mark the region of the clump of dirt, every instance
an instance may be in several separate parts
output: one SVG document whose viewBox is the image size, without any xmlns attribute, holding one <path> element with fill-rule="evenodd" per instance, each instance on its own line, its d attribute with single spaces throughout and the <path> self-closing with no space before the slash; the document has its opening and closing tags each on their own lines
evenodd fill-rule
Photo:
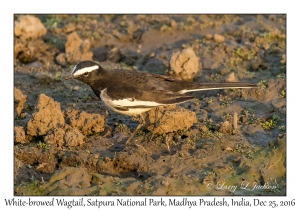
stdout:
<svg viewBox="0 0 300 210">
<path fill-rule="evenodd" d="M 48 131 L 46 136 L 44 136 L 44 142 L 49 144 L 51 145 L 55 145 L 59 147 L 65 146 L 69 147 L 70 146 L 81 146 L 84 142 L 84 138 L 85 136 L 77 129 L 66 124 L 64 127 L 55 127 Z"/>
<path fill-rule="evenodd" d="M 15 21 L 15 23 L 14 32 L 15 36 L 20 37 L 27 39 L 35 39 L 44 35 L 47 33 L 47 30 L 42 23 L 37 17 L 30 15 L 26 15 L 22 16 L 19 16 L 17 21 Z"/>
<path fill-rule="evenodd" d="M 70 124 L 72 127 L 76 127 L 79 130 L 85 135 L 89 135 L 102 132 L 104 130 L 105 122 L 105 118 L 102 114 L 89 113 L 75 109 L 71 108 L 70 110 L 70 108 L 65 111 L 65 115 L 66 123 Z"/>
<path fill-rule="evenodd" d="M 72 128 L 66 129 L 66 132 L 64 136 L 65 144 L 67 146 L 81 146 L 83 143 L 84 136 L 75 128 L 74 128 L 70 127 Z"/>
<path fill-rule="evenodd" d="M 106 121 L 104 116 L 100 114 L 90 113 L 72 108 L 68 108 L 65 113 L 65 117 L 61 109 L 60 103 L 55 101 L 50 97 L 49 97 L 44 94 L 40 94 L 35 107 L 35 110 L 31 118 L 27 114 L 25 120 L 19 120 L 17 126 L 14 127 L 14 138 L 15 142 L 23 144 L 30 142 L 33 139 L 43 137 L 46 144 L 55 145 L 61 148 L 64 146 L 81 146 L 84 142 L 85 135 L 90 135 L 102 132 L 104 129 Z M 22 93 L 17 90 L 15 96 L 17 98 L 23 103 L 25 99 L 24 95 L 19 95 Z M 95 106 L 84 106 L 89 110 L 94 110 Z"/>
<path fill-rule="evenodd" d="M 196 75 L 196 74 L 199 70 L 199 63 L 198 58 L 192 48 L 188 48 L 186 49 L 185 49 L 181 52 L 175 52 L 172 56 L 170 62 L 170 71 L 168 71 L 168 73 L 178 79 L 192 81 Z"/>
<path fill-rule="evenodd" d="M 19 16 L 17 21 L 15 21 L 15 26 L 14 31 L 15 35 L 14 42 L 14 56 L 15 62 L 19 61 L 23 63 L 28 63 L 33 62 L 38 60 L 45 64 L 54 61 L 53 57 L 57 52 L 56 48 L 55 48 L 50 45 L 46 43 L 41 39 L 47 32 L 47 30 L 39 19 L 31 15 L 26 15 L 22 16 Z"/>
<path fill-rule="evenodd" d="M 90 47 L 90 41 L 86 38 L 83 42 L 78 36 L 77 32 L 74 32 L 67 36 L 67 41 L 65 45 L 65 53 L 63 53 L 59 54 L 56 58 L 56 60 L 60 65 L 65 66 L 68 64 L 75 64 L 80 61 L 85 60 L 92 60 L 93 54 L 93 53 L 89 51 Z"/>
<path fill-rule="evenodd" d="M 55 145 L 60 148 L 64 146 L 69 147 L 81 146 L 84 142 L 85 135 L 90 135 L 102 132 L 104 129 L 106 121 L 104 116 L 100 114 L 90 113 L 72 108 L 68 108 L 65 112 L 65 116 L 61 109 L 61 107 L 59 102 L 54 101 L 51 97 L 49 97 L 44 94 L 40 94 L 37 103 L 35 107 L 35 111 L 32 116 L 28 121 L 26 128 L 26 134 L 22 126 L 15 126 L 15 142 L 22 143 L 27 143 L 35 137 L 43 136 L 44 141 L 46 144 Z M 94 110 L 95 106 L 86 106 L 87 109 Z"/>
<path fill-rule="evenodd" d="M 53 51 L 48 49 L 52 47 L 51 46 L 40 39 L 28 41 L 20 39 L 14 39 L 15 43 L 14 54 L 15 61 L 18 60 L 22 62 L 23 63 L 29 63 L 38 60 L 45 64 L 50 60 L 54 60 L 53 57 L 56 52 L 56 50 Z"/>
<path fill-rule="evenodd" d="M 22 126 L 15 126 L 14 129 L 14 141 L 20 143 L 25 144 L 23 143 L 27 143 L 31 140 L 30 139 L 26 137 L 24 129 Z"/>
<path fill-rule="evenodd" d="M 15 117 L 20 116 L 22 111 L 24 107 L 24 103 L 25 103 L 27 99 L 27 95 L 24 95 L 21 90 L 17 89 L 19 88 L 14 87 L 14 115 Z"/>
<path fill-rule="evenodd" d="M 64 115 L 62 111 L 61 110 L 60 103 L 55 101 L 51 98 L 47 96 L 44 94 L 40 94 L 38 100 L 37 104 L 35 108 L 36 110 L 32 117 L 29 121 L 27 125 L 27 134 L 31 135 L 32 136 L 41 136 L 47 134 L 47 132 L 53 128 L 60 127 L 62 127 L 65 123 Z"/>
<path fill-rule="evenodd" d="M 157 117 L 156 114 L 156 109 L 152 109 L 148 112 L 144 114 L 143 113 L 145 120 L 145 127 L 156 134 L 160 134 L 172 132 L 185 129 L 189 129 L 193 124 L 197 122 L 196 113 L 183 108 L 179 109 L 176 108 L 176 105 L 172 105 L 165 108 L 163 107 L 159 107 L 157 113 Z M 156 124 L 156 126 L 153 125 Z"/>
<path fill-rule="evenodd" d="M 61 147 L 65 145 L 65 141 L 64 138 L 66 130 L 62 127 L 56 127 L 51 129 L 50 129 L 44 137 L 44 142 L 48 144 L 55 145 L 59 147 Z"/>
</svg>

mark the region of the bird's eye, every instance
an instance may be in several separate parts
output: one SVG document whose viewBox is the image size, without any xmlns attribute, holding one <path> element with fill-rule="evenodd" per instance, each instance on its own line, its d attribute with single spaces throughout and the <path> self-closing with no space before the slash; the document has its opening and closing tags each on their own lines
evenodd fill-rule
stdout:
<svg viewBox="0 0 300 210">
<path fill-rule="evenodd" d="M 83 74 L 86 78 L 89 74 L 89 72 L 86 72 Z"/>
</svg>

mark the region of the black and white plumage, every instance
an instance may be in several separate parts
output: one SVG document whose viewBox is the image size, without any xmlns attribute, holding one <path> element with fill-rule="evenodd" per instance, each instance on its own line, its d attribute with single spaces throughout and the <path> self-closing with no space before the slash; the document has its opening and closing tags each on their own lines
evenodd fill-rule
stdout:
<svg viewBox="0 0 300 210">
<path fill-rule="evenodd" d="M 113 110 L 122 114 L 133 116 L 138 115 L 149 110 L 154 107 L 183 103 L 194 98 L 195 97 L 184 94 L 188 92 L 217 89 L 236 88 L 251 88 L 256 87 L 257 84 L 240 82 L 228 83 L 196 83 L 179 80 L 166 76 L 146 73 L 142 72 L 119 69 L 115 69 L 107 70 L 103 68 L 97 63 L 93 61 L 83 61 L 75 66 L 72 72 L 72 76 L 66 79 L 74 78 L 81 81 L 89 85 L 97 96 L 104 102 L 106 106 Z"/>
</svg>

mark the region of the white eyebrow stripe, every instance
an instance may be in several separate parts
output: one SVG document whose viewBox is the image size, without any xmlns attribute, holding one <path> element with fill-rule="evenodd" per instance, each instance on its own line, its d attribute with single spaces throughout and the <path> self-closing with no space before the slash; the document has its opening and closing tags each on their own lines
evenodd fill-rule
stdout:
<svg viewBox="0 0 300 210">
<path fill-rule="evenodd" d="M 73 73 L 76 68 L 76 65 L 74 68 L 72 72 L 73 76 L 76 76 L 84 74 L 84 73 L 93 71 L 99 68 L 98 65 L 93 65 L 95 66 L 86 67 L 77 71 L 74 73 Z"/>
</svg>

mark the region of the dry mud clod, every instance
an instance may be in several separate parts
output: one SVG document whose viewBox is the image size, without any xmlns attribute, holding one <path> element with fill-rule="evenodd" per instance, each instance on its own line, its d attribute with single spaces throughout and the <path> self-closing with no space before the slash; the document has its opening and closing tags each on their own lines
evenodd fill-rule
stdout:
<svg viewBox="0 0 300 210">
<path fill-rule="evenodd" d="M 171 69 L 168 73 L 178 79 L 192 81 L 196 75 L 196 74 L 199 70 L 199 63 L 198 58 L 195 53 L 191 48 L 187 48 L 187 49 L 182 50 L 182 52 L 175 52 L 172 56 L 170 61 L 170 65 Z"/>
<path fill-rule="evenodd" d="M 86 39 L 82 41 L 79 37 L 76 31 L 67 36 L 67 41 L 65 45 L 65 53 L 63 53 L 59 54 L 56 58 L 56 60 L 60 65 L 65 66 L 68 64 L 75 64 L 79 62 L 79 61 L 88 60 L 92 60 L 93 54 L 90 50 L 90 40 Z"/>
<path fill-rule="evenodd" d="M 36 110 L 32 117 L 29 121 L 27 125 L 27 134 L 31 135 L 32 136 L 42 136 L 46 134 L 50 129 L 62 126 L 65 124 L 64 116 L 61 110 L 61 108 L 60 103 L 55 101 L 51 98 L 47 96 L 44 94 L 40 94 L 37 104 L 35 108 Z"/>
<path fill-rule="evenodd" d="M 82 111 L 75 109 L 68 109 L 65 111 L 65 115 L 66 123 L 70 124 L 72 127 L 76 127 L 78 129 L 85 135 L 90 135 L 94 133 L 98 133 L 103 131 L 105 126 L 105 118 L 103 115 L 94 113 L 89 113 L 85 111 L 81 110 Z"/>
<path fill-rule="evenodd" d="M 197 122 L 196 115 L 195 113 L 183 108 L 179 109 L 176 109 L 176 105 L 172 105 L 165 108 L 161 107 L 158 108 L 156 127 L 154 131 L 155 116 L 155 112 L 156 112 L 155 108 L 144 114 L 145 122 L 145 127 L 146 127 L 155 134 L 162 134 L 190 128 L 193 124 Z"/>
<path fill-rule="evenodd" d="M 46 34 L 47 30 L 41 22 L 40 19 L 36 18 L 35 16 L 29 15 L 28 15 L 19 16 L 19 17 L 17 21 L 15 21 L 14 35 L 18 37 L 22 37 L 26 39 L 35 39 Z"/>
<path fill-rule="evenodd" d="M 14 104 L 15 110 L 14 115 L 15 113 L 15 117 L 20 116 L 24 106 L 25 101 L 26 103 L 27 96 L 23 94 L 21 90 L 20 90 L 15 87 L 14 88 Z"/>
</svg>

